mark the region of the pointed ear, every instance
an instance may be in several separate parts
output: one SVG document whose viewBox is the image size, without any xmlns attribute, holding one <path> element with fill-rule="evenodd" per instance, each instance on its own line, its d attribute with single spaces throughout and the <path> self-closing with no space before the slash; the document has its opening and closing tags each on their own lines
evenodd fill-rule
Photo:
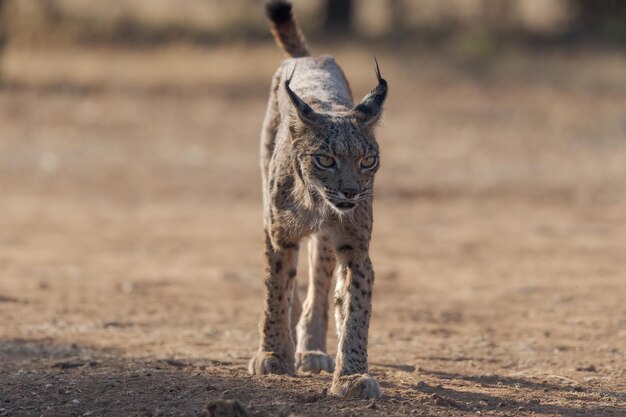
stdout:
<svg viewBox="0 0 626 417">
<path fill-rule="evenodd" d="M 358 105 L 354 107 L 353 112 L 354 116 L 365 125 L 371 125 L 377 121 L 382 113 L 382 108 L 388 92 L 388 85 L 386 80 L 381 77 L 381 75 L 377 60 L 375 59 L 375 70 L 378 81 L 378 85 L 367 95 L 363 99 Z"/>
<path fill-rule="evenodd" d="M 290 88 L 290 83 L 292 79 L 295 72 L 296 67 L 295 64 L 291 73 L 284 83 L 284 86 L 290 100 L 296 110 L 299 117 L 305 124 L 311 125 L 316 123 L 320 118 L 318 114 L 306 103 Z"/>
</svg>

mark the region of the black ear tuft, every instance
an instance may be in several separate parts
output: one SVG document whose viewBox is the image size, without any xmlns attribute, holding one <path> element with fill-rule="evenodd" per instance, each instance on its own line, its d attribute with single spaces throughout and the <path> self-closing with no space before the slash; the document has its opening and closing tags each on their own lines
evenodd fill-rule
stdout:
<svg viewBox="0 0 626 417">
<path fill-rule="evenodd" d="M 376 57 L 374 57 L 375 63 L 375 71 L 377 79 L 379 83 L 380 84 L 385 86 L 386 88 L 387 86 L 387 81 L 383 78 L 382 78 L 378 62 Z"/>
<path fill-rule="evenodd" d="M 274 24 L 279 25 L 288 21 L 292 19 L 292 6 L 290 2 L 282 0 L 271 0 L 266 3 L 266 12 L 267 16 Z"/>
<path fill-rule="evenodd" d="M 294 64 L 291 74 L 285 79 L 284 84 L 285 89 L 292 103 L 297 111 L 299 118 L 304 122 L 308 124 L 314 124 L 319 118 L 317 113 L 306 103 L 291 89 L 290 84 L 296 69 L 296 65 Z"/>
<path fill-rule="evenodd" d="M 378 63 L 375 57 L 375 71 L 378 82 L 378 84 L 353 110 L 355 116 L 367 125 L 377 121 L 382 112 L 382 108 L 386 98 L 388 90 L 388 82 L 382 77 Z"/>
</svg>

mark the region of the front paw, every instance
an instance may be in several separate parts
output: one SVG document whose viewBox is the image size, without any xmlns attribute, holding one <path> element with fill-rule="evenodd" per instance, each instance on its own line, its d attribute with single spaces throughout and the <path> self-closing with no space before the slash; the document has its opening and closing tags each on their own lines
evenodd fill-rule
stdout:
<svg viewBox="0 0 626 417">
<path fill-rule="evenodd" d="M 258 351 L 250 361 L 248 368 L 249 372 L 254 375 L 273 374 L 282 374 L 293 375 L 295 372 L 293 361 L 281 356 L 274 352 Z"/>
<path fill-rule="evenodd" d="M 329 355 L 320 351 L 305 351 L 303 352 L 296 352 L 296 368 L 298 372 L 319 373 L 322 371 L 332 373 L 334 369 L 334 359 Z"/>
<path fill-rule="evenodd" d="M 377 399 L 381 397 L 380 388 L 378 382 L 368 374 L 357 374 L 353 375 L 347 375 L 339 377 L 334 377 L 330 392 L 335 395 L 352 398 L 367 399 Z"/>
</svg>

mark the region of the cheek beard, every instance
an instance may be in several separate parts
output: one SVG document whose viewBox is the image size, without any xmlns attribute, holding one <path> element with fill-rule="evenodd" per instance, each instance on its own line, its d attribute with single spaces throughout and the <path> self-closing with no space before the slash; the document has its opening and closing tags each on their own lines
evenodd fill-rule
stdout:
<svg viewBox="0 0 626 417">
<path fill-rule="evenodd" d="M 342 214 L 340 210 L 333 205 L 329 198 L 328 198 L 324 189 L 320 184 L 313 182 L 309 187 L 312 194 L 316 197 L 317 203 L 316 208 L 321 217 L 325 218 L 328 217 L 331 212 L 334 212 L 340 215 Z"/>
</svg>

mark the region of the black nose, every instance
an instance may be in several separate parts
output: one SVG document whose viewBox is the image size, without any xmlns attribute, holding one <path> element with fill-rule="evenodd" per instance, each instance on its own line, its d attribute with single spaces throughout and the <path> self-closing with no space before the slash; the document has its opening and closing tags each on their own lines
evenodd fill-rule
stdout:
<svg viewBox="0 0 626 417">
<path fill-rule="evenodd" d="M 358 194 L 358 190 L 354 189 L 344 189 L 346 190 L 342 190 L 342 192 L 347 199 L 351 199 L 355 198 Z"/>
</svg>

